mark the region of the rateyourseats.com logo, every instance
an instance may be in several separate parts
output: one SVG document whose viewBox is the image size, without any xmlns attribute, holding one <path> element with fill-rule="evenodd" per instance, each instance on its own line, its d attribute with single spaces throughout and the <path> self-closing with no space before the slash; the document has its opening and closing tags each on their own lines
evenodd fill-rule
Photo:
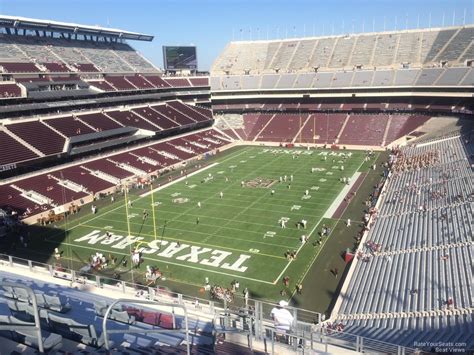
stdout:
<svg viewBox="0 0 474 355">
<path fill-rule="evenodd" d="M 417 342 L 415 341 L 413 345 L 418 348 L 428 348 L 433 351 L 437 353 L 462 353 L 466 351 L 466 343 L 462 342 Z"/>
</svg>

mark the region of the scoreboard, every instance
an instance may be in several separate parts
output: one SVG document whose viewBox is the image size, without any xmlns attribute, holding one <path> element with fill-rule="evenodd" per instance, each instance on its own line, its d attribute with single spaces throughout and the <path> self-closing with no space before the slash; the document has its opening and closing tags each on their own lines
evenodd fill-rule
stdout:
<svg viewBox="0 0 474 355">
<path fill-rule="evenodd" d="M 197 61 L 196 46 L 163 46 L 163 61 L 165 70 L 197 70 Z"/>
</svg>

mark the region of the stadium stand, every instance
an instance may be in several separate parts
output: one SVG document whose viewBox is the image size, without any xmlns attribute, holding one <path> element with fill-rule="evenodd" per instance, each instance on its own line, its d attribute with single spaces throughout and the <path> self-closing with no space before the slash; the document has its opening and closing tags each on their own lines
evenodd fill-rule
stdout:
<svg viewBox="0 0 474 355">
<path fill-rule="evenodd" d="M 0 98 L 8 98 L 21 97 L 21 90 L 19 86 L 17 84 L 13 83 L 7 83 L 4 82 L 0 83 Z"/>
<path fill-rule="evenodd" d="M 77 115 L 76 118 L 91 127 L 98 131 L 102 131 L 107 130 L 114 129 L 122 127 L 119 123 L 111 119 L 101 112 L 96 112 L 98 113 L 94 113 Z"/>
<path fill-rule="evenodd" d="M 4 128 L 6 129 L 41 152 L 46 155 L 57 154 L 62 152 L 65 144 L 65 137 L 52 129 L 48 126 L 39 121 L 31 121 L 27 122 L 24 121 L 8 125 Z"/>
<path fill-rule="evenodd" d="M 309 39 L 270 41 L 250 41 L 231 42 L 212 66 L 211 71 L 215 75 L 248 73 L 255 74 L 262 74 L 272 72 L 313 72 L 314 68 L 325 69 L 351 69 L 355 66 L 362 66 L 366 68 L 389 68 L 407 63 L 413 66 L 436 65 L 443 60 L 453 64 L 462 64 L 465 58 L 461 56 L 472 38 L 472 26 L 460 27 L 402 31 L 379 33 L 346 35 Z"/>
<path fill-rule="evenodd" d="M 420 343 L 433 341 L 469 343 L 472 320 L 472 276 L 469 272 L 472 246 L 472 196 L 473 180 L 469 157 L 466 153 L 473 150 L 472 143 L 458 136 L 449 137 L 400 149 L 393 164 L 392 172 L 370 230 L 359 247 L 357 260 L 352 267 L 353 275 L 348 279 L 339 299 L 340 308 L 336 309 L 332 316 L 336 322 L 343 322 L 346 330 L 376 339 L 382 339 L 400 344 L 411 344 L 415 341 Z M 409 270 L 421 270 L 416 273 Z M 404 273 L 401 269 L 411 271 Z"/>
<path fill-rule="evenodd" d="M 33 151 L 22 145 L 16 140 L 6 133 L 0 130 L 0 150 L 2 153 L 0 157 L 0 164 L 2 165 L 6 164 L 19 163 L 39 157 L 39 154 L 37 154 Z"/>
<path fill-rule="evenodd" d="M 472 78 L 467 78 L 472 72 L 472 68 L 462 68 L 454 67 L 452 68 L 432 68 L 420 70 L 418 69 L 391 69 L 372 71 L 364 71 L 354 70 L 337 72 L 321 72 L 310 74 L 263 74 L 260 78 L 256 76 L 249 77 L 244 75 L 222 76 L 212 78 L 211 83 L 211 88 L 216 91 L 243 90 L 251 90 L 287 88 L 338 88 L 356 86 L 356 87 L 405 86 L 415 85 L 416 86 L 444 86 L 448 83 L 443 82 L 442 77 L 448 77 L 451 79 L 449 85 L 454 86 L 473 86 Z M 278 84 L 282 80 L 287 86 Z"/>
<path fill-rule="evenodd" d="M 26 205 L 33 212 L 33 206 L 38 205 L 37 214 L 41 212 L 50 205 L 59 206 L 64 205 L 90 195 L 94 195 L 100 192 L 105 191 L 120 184 L 122 180 L 137 176 L 149 175 L 169 166 L 211 151 L 221 147 L 230 142 L 213 130 L 208 130 L 200 133 L 193 133 L 181 138 L 175 138 L 165 142 L 156 143 L 149 145 L 145 148 L 136 148 L 123 153 L 113 154 L 104 158 L 78 163 L 74 166 L 56 168 L 46 173 L 41 173 L 29 178 L 15 179 L 7 185 L 0 186 L 7 189 L 3 194 L 10 197 L 2 201 L 0 208 L 7 208 L 17 210 L 21 215 L 25 209 L 24 200 L 31 199 L 32 205 Z M 16 190 L 12 191 L 10 186 L 15 186 Z M 32 213 L 27 213 L 24 217 L 29 217 Z M 22 196 L 18 195 L 17 190 L 21 192 Z"/>
<path fill-rule="evenodd" d="M 73 25 L 78 34 L 46 37 L 32 31 L 0 31 L 0 173 L 8 172 L 9 178 L 0 182 L 0 213 L 16 216 L 21 223 L 43 225 L 61 221 L 68 212 L 122 188 L 124 183 L 149 181 L 195 160 L 206 167 L 206 157 L 240 144 L 340 149 L 391 150 L 391 165 L 371 199 L 376 206 L 368 209 L 369 220 L 354 258 L 328 321 L 322 314 L 290 308 L 297 320 L 287 335 L 288 344 L 277 343 L 274 322 L 261 311 L 275 305 L 251 299 L 252 308 L 235 309 L 227 305 L 175 294 L 167 289 L 133 285 L 95 275 L 0 254 L 1 284 L 5 283 L 0 300 L 0 343 L 10 346 L 7 351 L 37 352 L 42 346 L 33 328 L 23 328 L 38 317 L 45 349 L 65 352 L 105 353 L 108 339 L 115 353 L 186 353 L 187 335 L 193 354 L 231 353 L 247 354 L 299 352 L 366 353 L 415 353 L 414 342 L 460 342 L 472 349 L 472 276 L 469 271 L 472 258 L 473 213 L 472 138 L 458 132 L 423 141 L 428 125 L 447 115 L 472 119 L 471 91 L 474 84 L 472 25 L 442 28 L 265 41 L 230 42 L 212 66 L 211 77 L 165 75 L 124 40 L 152 40 L 151 35 L 112 31 L 107 40 L 96 40 L 83 33 L 103 29 Z M 112 301 L 124 295 L 174 304 L 172 311 L 130 302 L 113 307 L 106 323 L 103 318 Z M 4 18 L 1 26 L 22 26 L 22 19 Z M 189 320 L 177 309 L 181 307 L 191 310 Z M 107 334 L 102 325 L 124 332 Z M 59 33 L 66 24 L 50 23 Z M 150 330 L 173 331 L 151 334 Z M 240 334 L 243 345 L 234 342 Z"/>
<path fill-rule="evenodd" d="M 279 353 L 291 353 L 295 345 L 276 341 L 276 332 L 271 318 L 265 312 L 260 319 L 244 308 L 237 310 L 208 300 L 192 298 L 175 293 L 166 288 L 145 288 L 137 289 L 135 285 L 101 277 L 90 281 L 86 274 L 76 275 L 65 269 L 53 271 L 53 276 L 39 263 L 34 273 L 26 267 L 20 274 L 18 269 L 5 263 L 6 269 L 1 272 L 2 297 L 0 301 L 0 323 L 11 327 L 16 324 L 31 325 L 31 330 L 14 328 L 0 332 L 3 349 L 7 351 L 19 343 L 23 345 L 23 352 L 38 350 L 40 346 L 32 321 L 38 317 L 44 349 L 74 352 L 80 351 L 85 354 L 102 353 L 108 349 L 118 354 L 141 352 L 155 352 L 169 354 L 266 354 L 268 347 Z M 337 352 L 341 354 L 353 354 L 356 349 L 349 344 L 342 349 L 340 338 L 321 328 L 317 329 L 308 322 L 308 315 L 320 319 L 321 315 L 316 313 L 308 314 L 295 308 L 287 307 L 295 316 L 295 330 L 287 333 L 296 343 L 308 350 Z M 364 340 L 363 350 L 371 352 L 383 349 L 390 352 L 405 351 L 411 354 L 412 348 L 398 348 L 395 344 Z M 274 307 L 274 305 L 256 300 L 250 300 L 258 309 Z M 256 337 L 253 329 L 249 329 L 249 324 L 254 324 L 259 338 L 265 341 L 267 345 Z M 2 262 L 9 262 L 7 258 L 1 254 Z M 15 259 L 12 265 L 16 266 L 20 259 Z M 109 310 L 107 321 L 103 320 Z M 324 343 L 319 339 L 324 336 Z"/>
<path fill-rule="evenodd" d="M 369 146 L 376 147 L 387 146 L 414 131 L 428 120 L 429 116 L 420 115 L 384 114 L 373 114 L 369 115 L 353 114 L 323 113 L 315 114 L 308 113 L 288 114 L 244 114 L 241 118 L 237 115 L 220 115 L 215 125 L 233 139 L 242 140 L 268 142 L 331 144 Z"/>
</svg>

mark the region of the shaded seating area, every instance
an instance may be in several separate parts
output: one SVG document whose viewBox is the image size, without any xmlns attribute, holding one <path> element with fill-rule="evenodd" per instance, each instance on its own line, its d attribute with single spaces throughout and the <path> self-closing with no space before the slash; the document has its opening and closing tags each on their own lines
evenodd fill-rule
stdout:
<svg viewBox="0 0 474 355">
<path fill-rule="evenodd" d="M 0 156 L 0 165 L 12 164 L 13 163 L 18 163 L 29 160 L 34 159 L 40 156 L 4 132 L 0 130 L 0 151 L 2 152 Z"/>
<path fill-rule="evenodd" d="M 83 191 L 75 192 L 63 186 L 59 185 L 57 180 L 45 174 L 36 176 L 24 179 L 14 184 L 25 191 L 34 191 L 50 199 L 56 203 L 56 204 L 61 205 L 84 197 L 89 194 Z"/>
<path fill-rule="evenodd" d="M 65 116 L 67 117 L 63 117 L 45 120 L 43 122 L 60 132 L 64 135 L 68 137 L 85 134 L 94 133 L 95 131 L 85 124 L 79 120 L 74 117 L 70 116 Z"/>
<path fill-rule="evenodd" d="M 104 113 L 98 112 L 94 113 L 79 115 L 75 116 L 80 120 L 95 128 L 98 131 L 102 131 L 124 127 L 108 117 Z"/>
<path fill-rule="evenodd" d="M 130 111 L 107 111 L 106 114 L 123 125 L 125 126 L 141 128 L 146 130 L 155 131 L 161 130 L 160 128 L 141 117 L 137 115 Z"/>
<path fill-rule="evenodd" d="M 26 122 L 21 122 L 7 125 L 6 128 L 13 133 L 46 155 L 61 153 L 63 150 L 65 142 L 65 138 L 60 135 L 39 121 L 30 121 Z"/>
<path fill-rule="evenodd" d="M 0 81 L 0 99 L 13 98 L 17 97 L 21 97 L 21 90 L 19 86 L 17 84 L 13 83 L 1 83 Z"/>
<path fill-rule="evenodd" d="M 85 187 L 85 189 L 93 194 L 110 188 L 114 186 L 114 184 L 90 174 L 87 170 L 82 168 L 78 165 L 76 165 L 52 172 L 51 174 L 58 179 L 66 179 L 72 181 L 77 184 Z"/>
</svg>

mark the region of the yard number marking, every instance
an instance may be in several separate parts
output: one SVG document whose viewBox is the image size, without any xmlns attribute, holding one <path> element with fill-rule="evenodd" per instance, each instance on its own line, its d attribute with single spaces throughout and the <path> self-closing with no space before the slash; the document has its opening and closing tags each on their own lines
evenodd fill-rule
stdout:
<svg viewBox="0 0 474 355">
<path fill-rule="evenodd" d="M 273 238 L 276 234 L 277 233 L 272 231 L 268 231 L 264 234 L 264 238 L 263 236 L 264 240 L 266 237 L 270 237 Z"/>
</svg>

